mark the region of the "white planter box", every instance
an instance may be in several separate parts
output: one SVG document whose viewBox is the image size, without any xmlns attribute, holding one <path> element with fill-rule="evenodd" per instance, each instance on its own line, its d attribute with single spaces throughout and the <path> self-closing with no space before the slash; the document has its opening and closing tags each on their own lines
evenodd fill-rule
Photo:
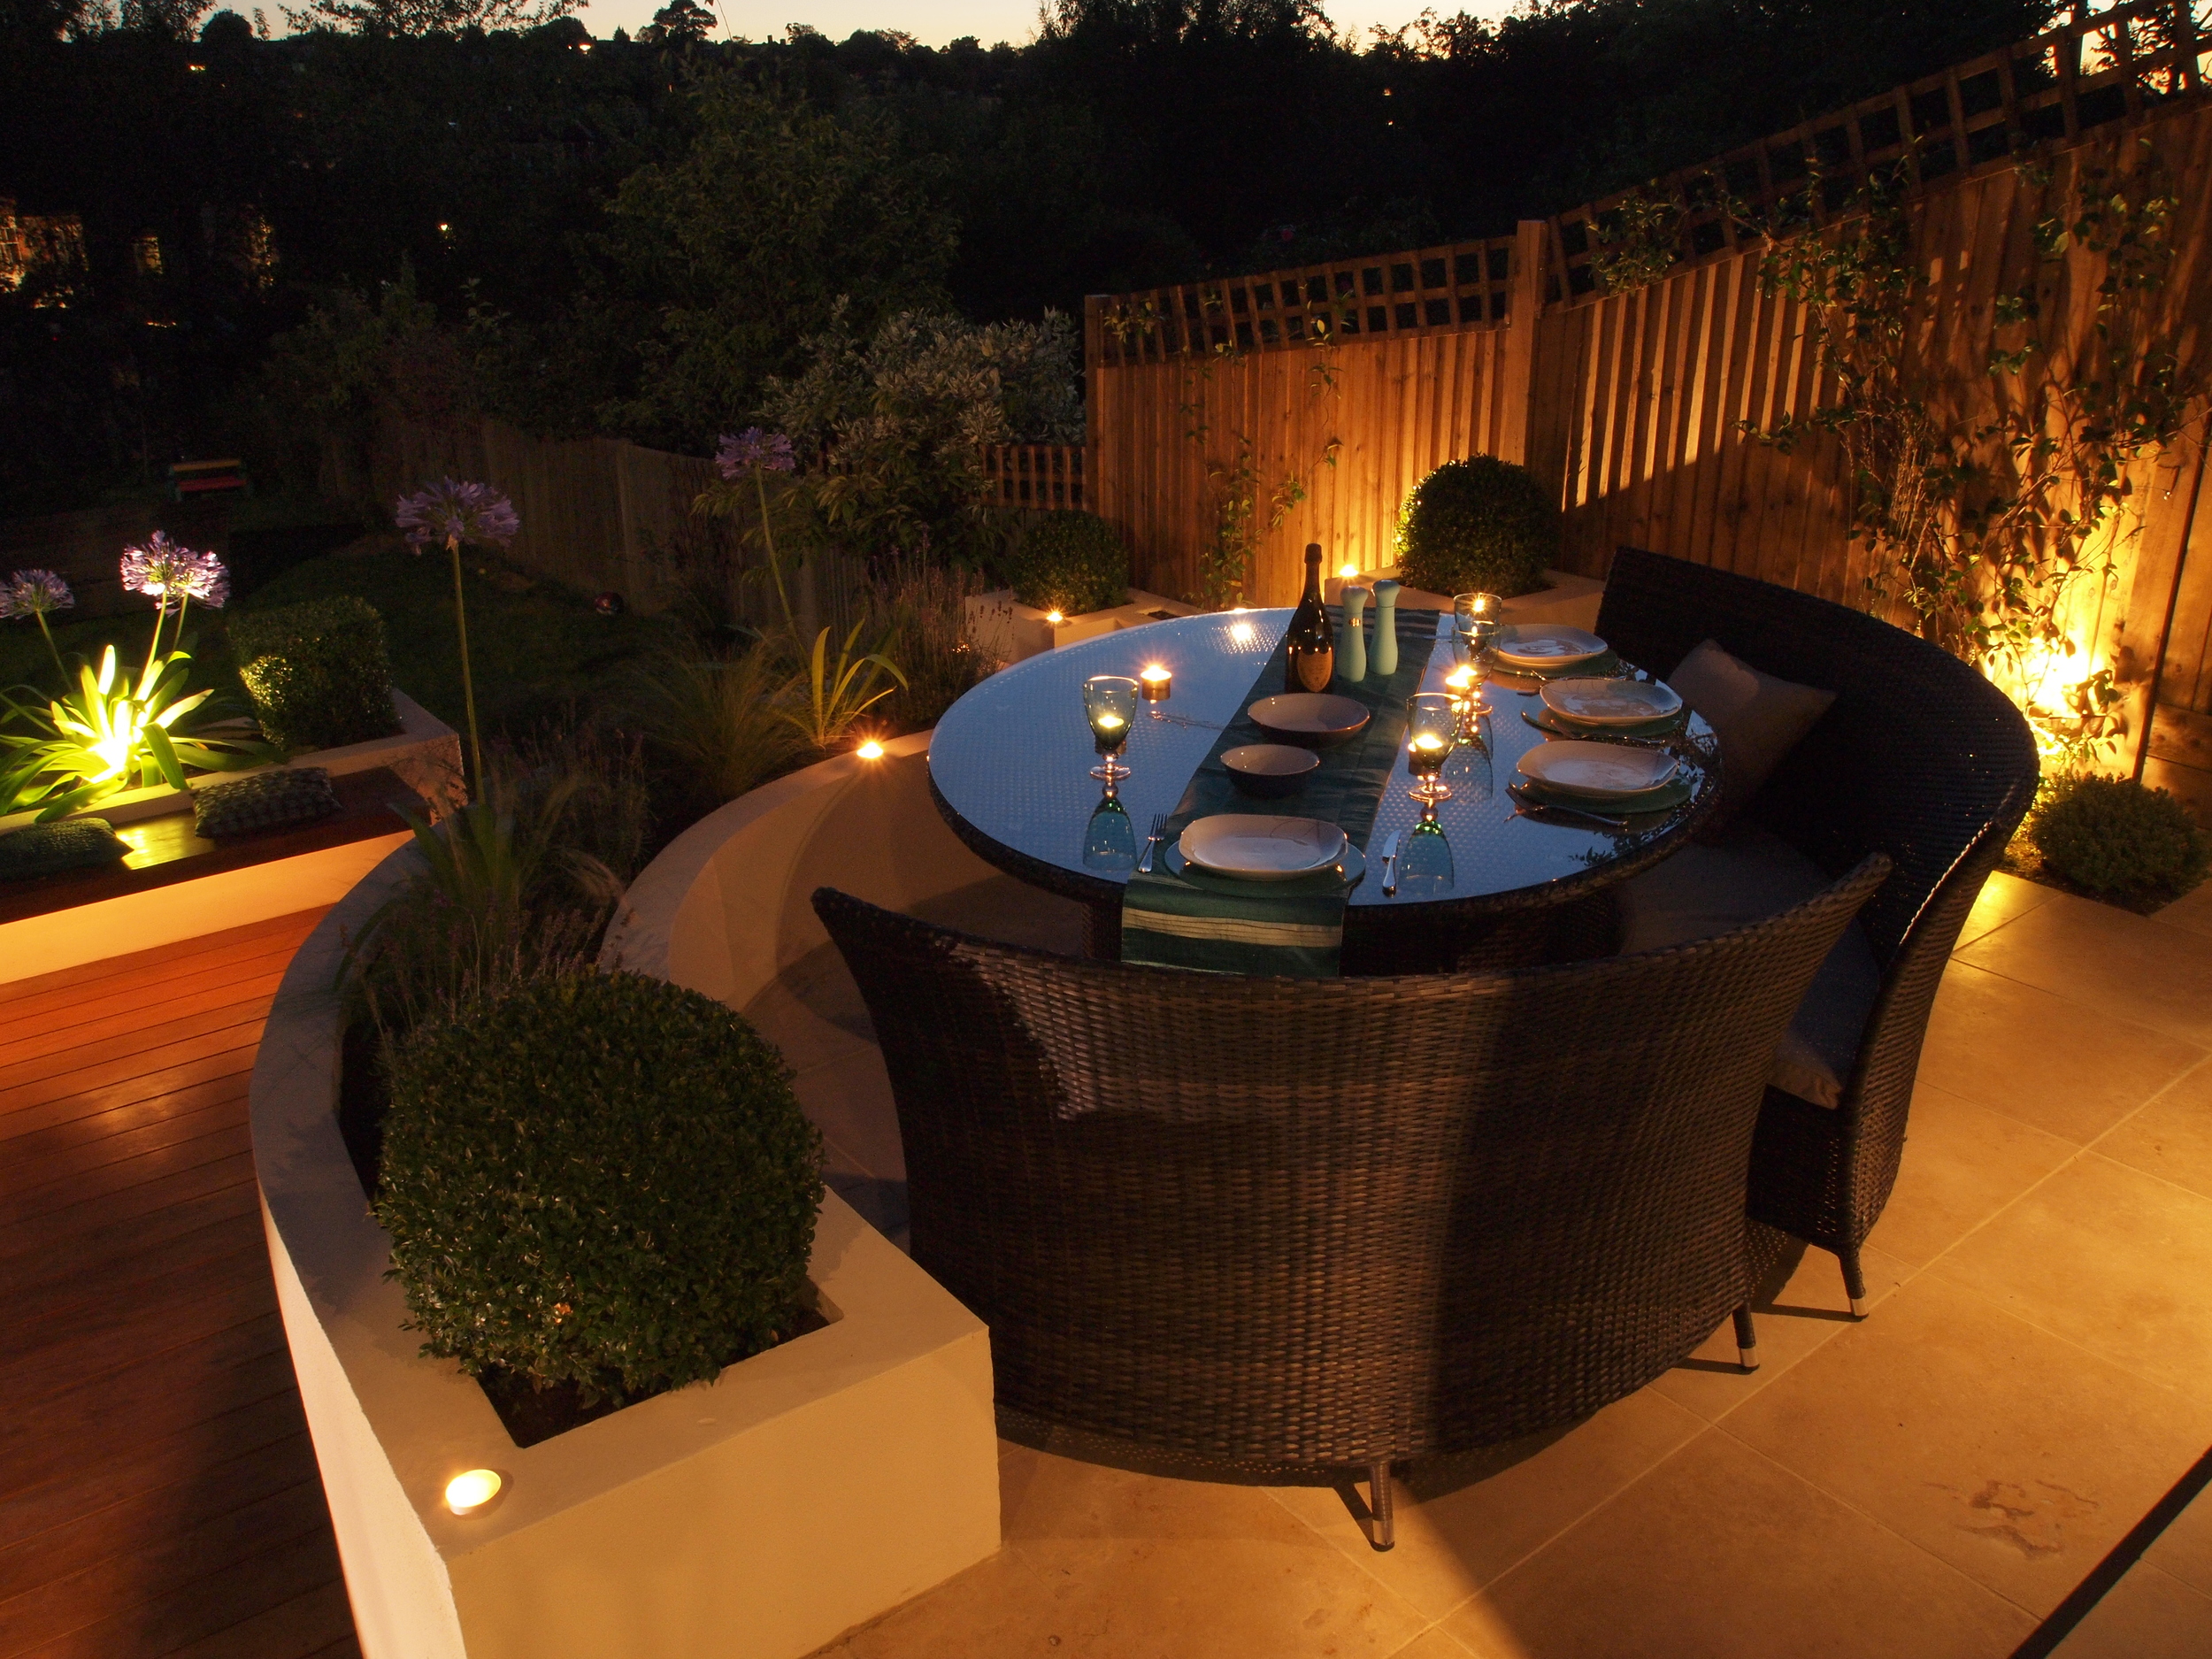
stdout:
<svg viewBox="0 0 2212 1659">
<path fill-rule="evenodd" d="M 1133 588 L 1125 604 L 1052 622 L 1048 612 L 1020 603 L 1008 588 L 966 599 L 968 639 L 979 649 L 1006 664 L 1079 641 L 1169 618 L 1194 614 L 1196 607 Z"/>
<path fill-rule="evenodd" d="M 365 1655 L 388 1659 L 795 1659 L 994 1552 L 999 1543 L 996 1450 L 987 1333 L 975 1318 L 834 1195 L 826 1196 L 809 1270 L 830 1325 L 729 1369 L 714 1383 L 672 1391 L 526 1449 L 513 1446 L 479 1386 L 449 1363 L 420 1358 L 398 1286 L 385 1279 L 389 1240 L 369 1216 L 335 1125 L 339 1014 L 329 987 L 342 938 L 402 878 L 403 850 L 364 881 L 312 935 L 292 965 L 272 1010 L 251 1085 L 252 1139 L 276 1286 Z M 481 1515 L 456 1518 L 441 1502 L 447 1479 L 472 1466 L 497 1469 L 508 1485 Z"/>
<path fill-rule="evenodd" d="M 336 903 L 408 837 L 403 832 L 208 875 L 0 925 L 0 982 L 27 979 L 92 962 Z M 321 766 L 341 776 L 388 767 L 442 816 L 466 798 L 459 742 L 455 732 L 396 689 L 392 696 L 403 729 L 392 736 L 294 757 L 289 764 Z M 80 814 L 123 825 L 189 809 L 191 794 L 163 786 L 122 793 Z M 192 790 L 275 769 L 263 766 L 249 772 L 204 773 L 187 780 Z M 0 818 L 0 832 L 33 821 L 35 812 Z"/>
</svg>

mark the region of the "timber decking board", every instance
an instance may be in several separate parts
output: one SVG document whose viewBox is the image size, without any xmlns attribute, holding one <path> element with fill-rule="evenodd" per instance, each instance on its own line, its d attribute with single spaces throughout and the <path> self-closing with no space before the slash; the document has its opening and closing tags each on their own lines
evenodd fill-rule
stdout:
<svg viewBox="0 0 2212 1659">
<path fill-rule="evenodd" d="M 0 1659 L 357 1659 L 358 1652 L 313 1452 L 275 1304 L 251 1161 L 247 1087 L 263 1017 L 289 956 L 318 918 L 303 914 L 0 987 Z"/>
</svg>

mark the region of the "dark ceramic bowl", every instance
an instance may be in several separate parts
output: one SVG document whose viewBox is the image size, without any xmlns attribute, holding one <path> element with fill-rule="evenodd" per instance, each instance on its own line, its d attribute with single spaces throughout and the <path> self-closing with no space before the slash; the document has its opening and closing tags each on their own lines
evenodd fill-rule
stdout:
<svg viewBox="0 0 2212 1659">
<path fill-rule="evenodd" d="M 1275 744 L 1256 744 L 1225 749 L 1220 757 L 1235 787 L 1245 795 L 1265 799 L 1282 798 L 1302 792 L 1310 776 L 1319 765 L 1319 757 L 1310 749 Z"/>
</svg>

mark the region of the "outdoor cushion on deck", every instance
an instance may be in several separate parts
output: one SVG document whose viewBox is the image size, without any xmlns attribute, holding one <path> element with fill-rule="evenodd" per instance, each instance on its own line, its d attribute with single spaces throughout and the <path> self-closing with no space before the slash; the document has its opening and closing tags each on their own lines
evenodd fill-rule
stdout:
<svg viewBox="0 0 2212 1659">
<path fill-rule="evenodd" d="M 1654 949 L 1714 937 L 1786 910 L 1827 888 L 1830 879 L 1810 860 L 1768 831 L 1739 826 L 1714 842 L 1694 844 L 1621 885 L 1618 890 L 1624 952 Z M 1824 960 L 1791 1025 L 1777 1045 L 1768 1080 L 1771 1086 L 1826 1108 L 1839 1107 L 1879 986 L 1879 972 L 1865 934 L 1854 920 Z"/>
</svg>

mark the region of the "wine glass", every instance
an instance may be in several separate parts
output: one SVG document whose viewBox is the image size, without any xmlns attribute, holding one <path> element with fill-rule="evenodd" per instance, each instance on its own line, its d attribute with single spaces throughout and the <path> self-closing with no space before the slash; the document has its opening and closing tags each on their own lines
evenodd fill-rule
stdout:
<svg viewBox="0 0 2212 1659">
<path fill-rule="evenodd" d="M 1110 794 L 1098 803 L 1087 824 L 1082 861 L 1086 868 L 1104 872 L 1130 872 L 1136 866 L 1138 849 L 1133 824 L 1123 804 Z"/>
<path fill-rule="evenodd" d="M 1427 803 L 1412 832 L 1408 835 L 1399 860 L 1398 884 L 1412 896 L 1438 896 L 1451 890 L 1455 884 L 1455 874 L 1451 848 L 1435 815 L 1433 803 Z"/>
<path fill-rule="evenodd" d="M 1479 711 L 1487 707 L 1481 687 L 1488 667 L 1488 655 L 1502 630 L 1502 603 L 1497 595 L 1483 592 L 1457 594 L 1454 600 L 1454 629 L 1466 667 L 1471 671 L 1472 695 L 1468 699 L 1471 711 Z"/>
<path fill-rule="evenodd" d="M 1119 780 L 1131 775 L 1131 769 L 1118 764 L 1118 758 L 1125 748 L 1137 711 L 1141 691 L 1138 680 L 1125 676 L 1097 675 L 1086 680 L 1082 687 L 1086 713 L 1102 763 L 1089 774 L 1106 782 L 1110 794 Z"/>
<path fill-rule="evenodd" d="M 1410 791 L 1413 798 L 1427 804 L 1450 797 L 1452 791 L 1438 776 L 1455 746 L 1459 721 L 1453 697 L 1444 693 L 1418 693 L 1408 700 L 1407 755 L 1409 770 L 1417 780 Z"/>
</svg>

